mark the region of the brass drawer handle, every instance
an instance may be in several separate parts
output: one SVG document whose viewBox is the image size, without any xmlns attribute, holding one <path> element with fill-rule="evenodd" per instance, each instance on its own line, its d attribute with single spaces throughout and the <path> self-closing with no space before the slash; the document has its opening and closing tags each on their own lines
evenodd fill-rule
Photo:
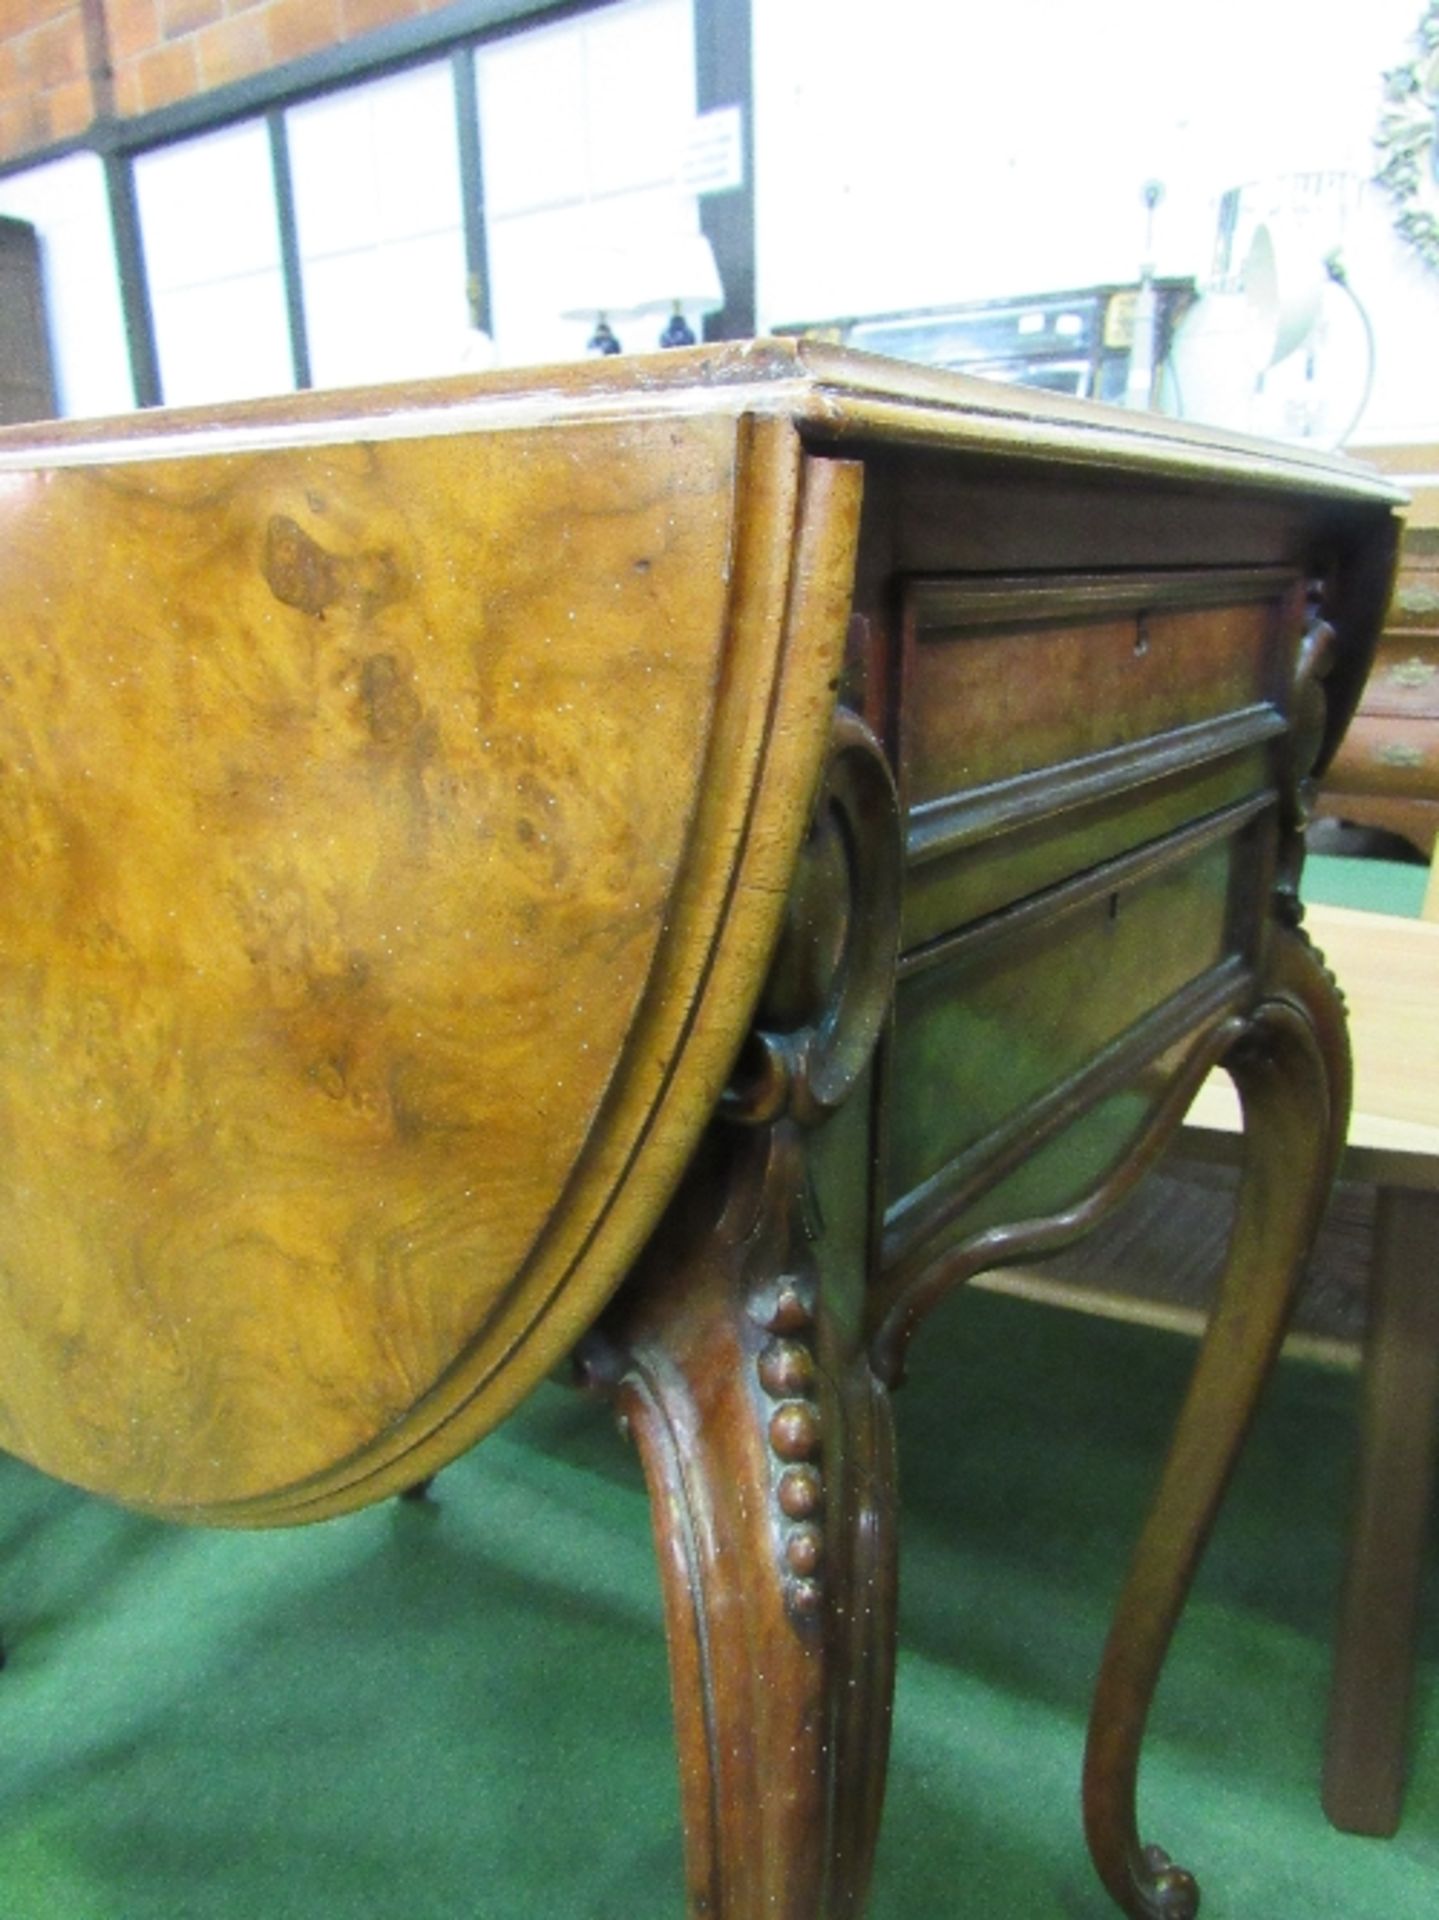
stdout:
<svg viewBox="0 0 1439 1920">
<path fill-rule="evenodd" d="M 1439 676 L 1439 666 L 1415 656 L 1392 669 L 1385 677 L 1396 686 L 1408 689 L 1415 689 L 1427 686 Z"/>
<path fill-rule="evenodd" d="M 1389 742 L 1380 747 L 1375 756 L 1380 763 L 1388 766 L 1409 768 L 1422 766 L 1425 758 L 1423 749 L 1412 744 L 1401 742 Z"/>
<path fill-rule="evenodd" d="M 1439 590 L 1423 584 L 1404 584 L 1399 586 L 1394 595 L 1394 605 L 1400 611 L 1411 614 L 1428 615 L 1439 613 Z"/>
</svg>

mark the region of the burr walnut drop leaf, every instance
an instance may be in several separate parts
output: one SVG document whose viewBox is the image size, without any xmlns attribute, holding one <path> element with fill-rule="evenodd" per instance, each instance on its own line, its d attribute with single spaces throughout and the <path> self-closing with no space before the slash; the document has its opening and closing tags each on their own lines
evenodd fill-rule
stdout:
<svg viewBox="0 0 1439 1920">
<path fill-rule="evenodd" d="M 788 537 L 734 580 L 745 473 L 797 499 L 798 445 L 787 432 L 756 454 L 732 416 L 314 443 L 57 467 L 8 478 L 0 524 L 0 1338 L 11 1357 L 0 1443 L 69 1479 L 138 1504 L 213 1518 L 276 1517 L 275 1496 L 336 1499 L 500 1379 L 505 1404 L 550 1366 L 623 1269 L 586 1253 L 638 1163 L 655 1103 L 673 1078 L 743 838 L 771 688 L 747 620 L 772 677 Z M 699 782 L 716 752 L 733 759 L 733 800 L 703 808 Z M 695 1113 L 713 1102 L 717 1068 L 702 1049 Z"/>
</svg>

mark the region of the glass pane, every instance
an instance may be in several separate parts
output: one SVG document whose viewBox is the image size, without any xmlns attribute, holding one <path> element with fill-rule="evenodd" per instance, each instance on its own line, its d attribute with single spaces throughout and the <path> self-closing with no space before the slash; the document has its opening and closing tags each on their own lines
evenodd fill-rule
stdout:
<svg viewBox="0 0 1439 1920">
<path fill-rule="evenodd" d="M 497 357 L 503 365 L 581 356 L 597 316 L 585 305 L 601 283 L 631 291 L 607 303 L 608 318 L 625 347 L 654 348 L 665 316 L 627 314 L 625 302 L 669 293 L 646 282 L 645 261 L 670 234 L 695 232 L 698 203 L 675 184 L 683 144 L 696 110 L 691 0 L 622 0 L 618 3 L 478 49 L 476 61 L 477 102 L 486 199 L 490 307 Z"/>
<path fill-rule="evenodd" d="M 170 405 L 255 397 L 292 390 L 294 382 L 268 130 L 262 121 L 253 121 L 147 153 L 135 161 L 136 190 L 163 399 Z"/>
<path fill-rule="evenodd" d="M 458 366 L 468 323 L 457 130 L 450 64 L 439 62 L 299 106 L 286 114 L 311 370 L 316 385 L 325 386 L 422 376 Z"/>
</svg>

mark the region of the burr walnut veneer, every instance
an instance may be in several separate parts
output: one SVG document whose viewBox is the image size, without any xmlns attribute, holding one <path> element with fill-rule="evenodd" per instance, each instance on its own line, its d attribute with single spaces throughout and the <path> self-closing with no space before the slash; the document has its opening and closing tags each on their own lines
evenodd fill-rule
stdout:
<svg viewBox="0 0 1439 1920">
<path fill-rule="evenodd" d="M 1342 1140 L 1348 1095 L 1343 1014 L 1294 903 L 1306 793 L 1358 699 L 1394 560 L 1396 494 L 1354 468 L 825 350 L 774 345 L 0 436 L 0 1445 L 85 1488 L 172 1519 L 240 1526 L 311 1521 L 411 1487 L 475 1440 L 561 1362 L 619 1405 L 651 1481 L 679 1728 L 691 1915 L 826 1920 L 862 1912 L 882 1793 L 893 1668 L 896 1503 L 888 1396 L 924 1312 L 969 1273 L 1078 1235 L 1133 1183 L 1221 1058 L 1243 1094 L 1249 1159 L 1224 1289 L 1101 1670 L 1085 1786 L 1091 1847 L 1105 1883 L 1130 1914 L 1190 1912 L 1194 1883 L 1134 1834 L 1139 1737 L 1168 1636 L 1259 1387 Z"/>
</svg>

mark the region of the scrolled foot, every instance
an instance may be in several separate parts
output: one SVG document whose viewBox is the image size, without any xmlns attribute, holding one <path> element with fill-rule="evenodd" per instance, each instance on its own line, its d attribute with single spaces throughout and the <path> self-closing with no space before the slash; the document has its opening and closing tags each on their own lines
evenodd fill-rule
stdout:
<svg viewBox="0 0 1439 1920">
<path fill-rule="evenodd" d="M 1143 1874 L 1136 1879 L 1135 1890 L 1137 1905 L 1133 1910 L 1157 1920 L 1193 1920 L 1200 1906 L 1200 1891 L 1197 1881 L 1188 1871 L 1172 1862 L 1167 1853 L 1157 1846 L 1149 1845 L 1142 1849 Z"/>
</svg>

